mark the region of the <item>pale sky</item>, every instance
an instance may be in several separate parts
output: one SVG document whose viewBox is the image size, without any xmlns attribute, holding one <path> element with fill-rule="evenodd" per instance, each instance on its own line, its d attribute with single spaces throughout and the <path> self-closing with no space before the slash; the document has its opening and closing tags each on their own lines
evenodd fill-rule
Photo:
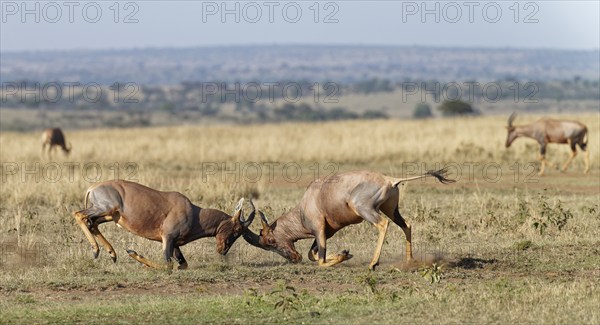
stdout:
<svg viewBox="0 0 600 325">
<path fill-rule="evenodd" d="M 139 1 L 121 1 L 117 9 L 113 1 L 1 1 L 0 16 L 0 47 L 1 51 L 141 48 L 152 47 L 186 47 L 257 44 L 352 44 L 535 48 L 574 49 L 590 50 L 600 48 L 600 1 L 594 1 L 388 1 Z"/>
</svg>

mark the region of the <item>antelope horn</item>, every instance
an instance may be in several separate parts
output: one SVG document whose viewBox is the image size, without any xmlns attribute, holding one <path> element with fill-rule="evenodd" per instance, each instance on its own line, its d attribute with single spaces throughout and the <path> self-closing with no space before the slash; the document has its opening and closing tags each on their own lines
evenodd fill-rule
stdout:
<svg viewBox="0 0 600 325">
<path fill-rule="evenodd" d="M 269 228 L 269 222 L 268 220 L 262 211 L 258 210 L 261 220 L 261 222 L 263 226 L 263 228 Z"/>
<path fill-rule="evenodd" d="M 514 126 L 512 124 L 517 115 L 516 112 L 513 112 L 510 116 L 508 120 L 508 126 L 510 127 Z"/>
<path fill-rule="evenodd" d="M 260 239 L 260 235 L 256 234 L 253 232 L 248 228 L 247 227 L 243 233 L 243 238 L 250 244 L 254 246 L 258 247 L 262 249 L 268 250 L 268 248 L 262 245 Z M 266 218 L 264 214 L 259 209 L 259 213 L 263 227 L 263 229 L 267 228 L 269 227 L 267 218 Z M 254 216 L 254 211 L 250 214 Z"/>
<path fill-rule="evenodd" d="M 236 206 L 233 218 L 235 220 L 242 220 L 243 218 L 242 205 L 243 207 L 244 198 L 241 198 L 238 202 Z"/>
<path fill-rule="evenodd" d="M 240 221 L 246 229 L 247 228 L 252 224 L 252 223 L 255 216 L 256 209 L 251 199 L 250 198 L 249 202 L 251 209 L 251 211 L 246 220 L 243 219 L 241 215 L 240 220 Z"/>
</svg>

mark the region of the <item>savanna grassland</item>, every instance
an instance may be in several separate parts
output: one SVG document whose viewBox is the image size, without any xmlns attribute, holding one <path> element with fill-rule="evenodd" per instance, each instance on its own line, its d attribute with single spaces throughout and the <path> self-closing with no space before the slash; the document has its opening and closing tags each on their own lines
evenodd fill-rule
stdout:
<svg viewBox="0 0 600 325">
<path fill-rule="evenodd" d="M 584 176 L 582 155 L 577 156 L 567 173 L 548 168 L 545 176 L 537 177 L 538 145 L 531 139 L 518 139 L 509 150 L 504 148 L 506 117 L 479 117 L 454 119 L 349 121 L 307 124 L 295 123 L 240 126 L 199 126 L 120 129 L 65 130 L 74 151 L 68 158 L 57 152 L 52 162 L 40 155 L 40 132 L 0 133 L 2 180 L 0 203 L 0 323 L 159 323 L 426 323 L 600 323 L 600 134 L 600 114 L 564 115 L 588 124 L 591 171 Z M 256 206 L 273 219 L 296 205 L 310 180 L 337 171 L 367 169 L 398 176 L 408 176 L 447 165 L 456 184 L 442 185 L 431 179 L 412 182 L 402 188 L 400 210 L 412 227 L 416 264 L 404 265 L 404 235 L 398 227 L 390 226 L 378 270 L 367 271 L 378 238 L 374 227 L 366 223 L 347 227 L 327 241 L 329 253 L 348 248 L 355 258 L 331 268 L 321 268 L 306 258 L 299 264 L 288 264 L 280 256 L 251 247 L 240 237 L 226 257 L 216 254 L 214 238 L 200 239 L 181 248 L 191 268 L 169 272 L 149 269 L 130 259 L 124 250 L 129 247 L 154 260 L 161 259 L 161 244 L 134 236 L 108 222 L 99 228 L 117 250 L 118 260 L 114 265 L 105 251 L 93 260 L 91 249 L 70 213 L 83 208 L 84 190 L 96 181 L 117 178 L 135 180 L 156 189 L 180 191 L 200 206 L 219 208 L 231 214 L 239 197 L 253 197 Z M 570 153 L 566 145 L 549 145 L 547 156 L 551 162 L 562 164 Z M 312 240 L 306 240 L 296 243 L 305 257 Z M 519 116 L 515 124 L 536 120 L 539 116 Z M 259 230 L 258 220 L 251 229 Z"/>
</svg>

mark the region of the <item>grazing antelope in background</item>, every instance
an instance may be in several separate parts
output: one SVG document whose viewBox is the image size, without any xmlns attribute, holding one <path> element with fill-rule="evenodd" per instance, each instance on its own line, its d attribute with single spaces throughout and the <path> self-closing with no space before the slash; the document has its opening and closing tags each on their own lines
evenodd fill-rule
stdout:
<svg viewBox="0 0 600 325">
<path fill-rule="evenodd" d="M 43 155 L 46 145 L 49 145 L 48 152 L 48 157 L 51 157 L 51 153 L 52 149 L 56 146 L 61 147 L 63 151 L 67 157 L 71 150 L 71 144 L 67 148 L 64 135 L 60 128 L 48 128 L 43 131 L 42 137 L 42 153 Z"/>
<path fill-rule="evenodd" d="M 252 222 L 254 215 L 254 207 L 251 201 L 252 211 L 245 221 L 242 212 L 243 197 L 239 202 L 233 217 L 218 210 L 201 208 L 191 203 L 188 198 L 177 192 L 163 192 L 155 190 L 137 183 L 121 180 L 103 182 L 92 186 L 87 191 L 85 197 L 85 209 L 72 213 L 93 248 L 94 258 L 98 258 L 99 250 L 97 240 L 101 244 L 116 263 L 116 255 L 112 246 L 99 231 L 98 226 L 103 223 L 113 221 L 119 226 L 136 235 L 152 240 L 162 242 L 165 265 L 153 262 L 139 255 L 133 250 L 127 250 L 128 254 L 136 260 L 150 267 L 172 269 L 172 257 L 179 263 L 179 269 L 187 269 L 187 263 L 179 247 L 202 237 L 216 237 L 218 253 L 225 255 L 236 240 Z"/>
<path fill-rule="evenodd" d="M 565 172 L 569 165 L 577 154 L 576 146 L 578 145 L 584 153 L 585 168 L 584 173 L 587 173 L 589 169 L 589 154 L 586 150 L 587 142 L 587 127 L 583 124 L 577 121 L 567 121 L 544 118 L 532 123 L 524 125 L 513 126 L 513 122 L 516 117 L 516 113 L 512 113 L 509 118 L 507 127 L 508 133 L 505 146 L 508 148 L 516 138 L 523 136 L 535 139 L 541 145 L 540 152 L 541 167 L 539 174 L 541 177 L 544 173 L 546 163 L 552 168 L 554 164 L 547 162 L 545 156 L 547 143 L 569 143 L 571 150 L 571 155 L 561 169 Z"/>
<path fill-rule="evenodd" d="M 368 171 L 358 171 L 342 173 L 313 181 L 309 186 L 299 204 L 294 208 L 270 224 L 263 213 L 259 210 L 262 226 L 259 236 L 248 229 L 243 235 L 247 242 L 262 249 L 274 251 L 293 263 L 300 262 L 302 258 L 293 245 L 298 239 L 315 238 L 307 257 L 312 261 L 318 260 L 319 266 L 333 266 L 352 257 L 346 249 L 329 260 L 326 254 L 326 240 L 346 226 L 359 223 L 365 220 L 375 225 L 379 232 L 377 244 L 374 255 L 369 267 L 372 271 L 378 264 L 388 226 L 389 220 L 379 214 L 382 212 L 403 230 L 406 238 L 406 247 L 407 261 L 412 260 L 411 227 L 407 224 L 398 211 L 399 192 L 398 185 L 403 182 L 433 176 L 443 183 L 454 182 L 444 177 L 446 170 L 430 171 L 423 175 L 409 178 L 395 178 Z"/>
</svg>

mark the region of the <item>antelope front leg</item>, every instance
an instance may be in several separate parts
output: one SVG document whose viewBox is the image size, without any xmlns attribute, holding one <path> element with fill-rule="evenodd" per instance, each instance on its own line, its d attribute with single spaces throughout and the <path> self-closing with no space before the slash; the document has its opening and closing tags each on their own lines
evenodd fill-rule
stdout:
<svg viewBox="0 0 600 325">
<path fill-rule="evenodd" d="M 91 245 L 92 246 L 94 258 L 97 258 L 99 254 L 99 248 L 98 243 L 97 243 L 88 226 L 89 221 L 89 217 L 79 212 L 74 212 L 73 215 L 78 225 L 79 225 L 83 232 L 85 236 Z"/>
<path fill-rule="evenodd" d="M 543 142 L 541 145 L 540 152 L 540 156 L 539 158 L 541 162 L 540 172 L 537 174 L 540 176 L 544 175 L 545 167 L 547 165 L 549 165 L 551 169 L 555 165 L 547 161 L 545 156 L 546 150 L 546 146 Z"/>
<path fill-rule="evenodd" d="M 326 256 L 326 238 L 325 231 L 323 230 L 319 232 L 316 238 L 317 243 L 318 247 L 318 260 L 319 266 L 326 267 L 333 266 L 351 258 L 352 256 L 347 249 L 329 259 Z"/>
<path fill-rule="evenodd" d="M 127 251 L 128 255 L 137 261 L 149 267 L 157 269 L 161 269 L 172 270 L 173 265 L 172 261 L 169 263 L 164 264 L 158 263 L 157 263 L 142 256 L 133 250 L 129 249 L 127 249 Z"/>
<path fill-rule="evenodd" d="M 314 261 L 312 262 L 317 261 L 318 257 L 318 247 L 316 239 L 315 239 L 312 244 L 310 249 L 308 253 L 308 256 L 309 260 Z"/>
</svg>

